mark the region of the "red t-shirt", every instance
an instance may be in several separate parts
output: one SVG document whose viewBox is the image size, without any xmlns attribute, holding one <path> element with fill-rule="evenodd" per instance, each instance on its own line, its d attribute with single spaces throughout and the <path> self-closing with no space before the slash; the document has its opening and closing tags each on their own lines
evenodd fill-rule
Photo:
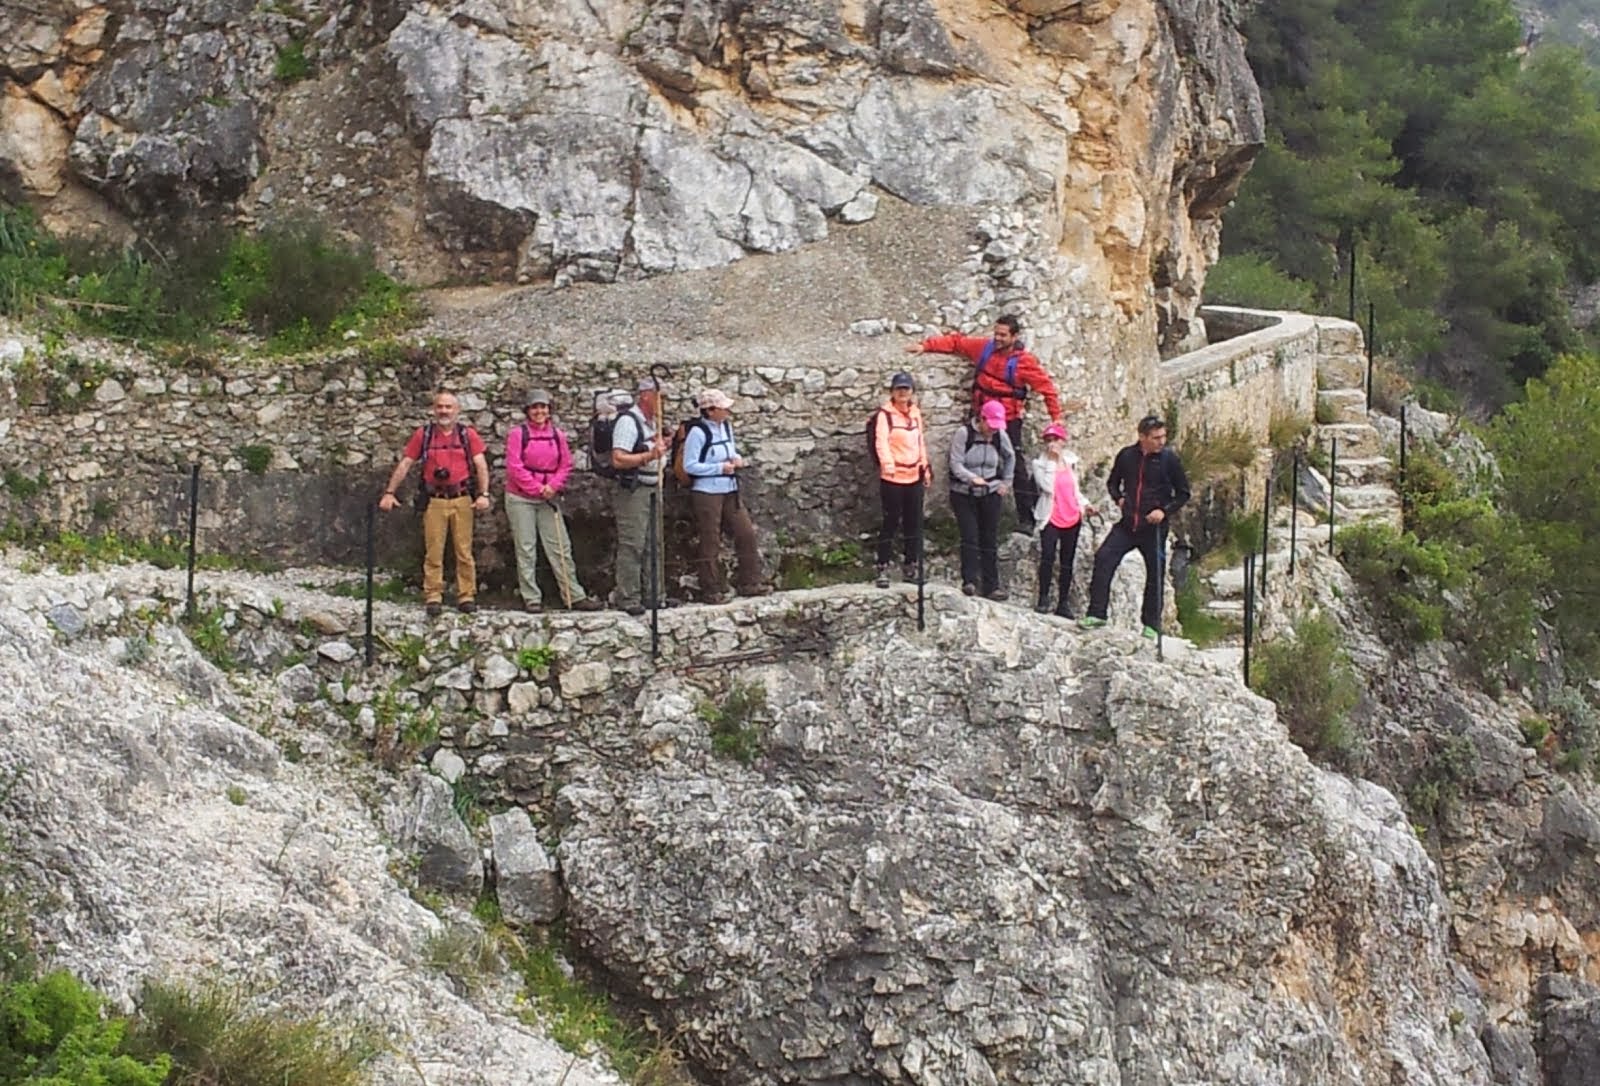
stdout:
<svg viewBox="0 0 1600 1086">
<path fill-rule="evenodd" d="M 426 462 L 421 463 L 421 481 L 430 490 L 459 489 L 465 486 L 470 475 L 472 458 L 485 453 L 485 444 L 473 427 L 462 425 L 445 430 L 433 424 L 416 429 L 402 452 L 406 458 L 415 461 L 421 460 L 425 431 L 431 427 L 433 434 L 428 443 Z M 442 467 L 448 474 L 448 478 L 436 478 L 435 471 Z M 463 433 L 465 437 L 465 445 L 460 438 Z"/>
</svg>

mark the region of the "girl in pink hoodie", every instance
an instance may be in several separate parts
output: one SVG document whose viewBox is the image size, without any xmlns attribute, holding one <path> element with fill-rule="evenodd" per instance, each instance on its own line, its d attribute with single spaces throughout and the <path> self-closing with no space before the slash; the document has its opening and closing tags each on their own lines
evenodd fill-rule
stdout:
<svg viewBox="0 0 1600 1086">
<path fill-rule="evenodd" d="M 1072 618 L 1069 593 L 1078 539 L 1083 517 L 1098 512 L 1083 501 L 1075 472 L 1078 457 L 1066 448 L 1067 432 L 1061 423 L 1052 423 L 1043 431 L 1044 453 L 1033 462 L 1033 475 L 1040 489 L 1035 508 L 1035 524 L 1040 526 L 1041 541 L 1036 612 L 1049 614 L 1052 571 L 1059 552 L 1059 593 L 1054 612 L 1059 617 Z"/>
</svg>

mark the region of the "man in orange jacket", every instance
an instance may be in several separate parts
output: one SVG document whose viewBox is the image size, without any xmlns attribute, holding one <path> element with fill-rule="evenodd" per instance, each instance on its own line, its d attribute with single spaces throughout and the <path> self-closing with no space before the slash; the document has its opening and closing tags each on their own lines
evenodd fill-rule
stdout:
<svg viewBox="0 0 1600 1086">
<path fill-rule="evenodd" d="M 935 353 L 962 355 L 974 363 L 971 410 L 975 416 L 985 402 L 997 401 L 1006 409 L 1006 430 L 1017 459 L 1014 487 L 1019 531 L 1032 533 L 1037 492 L 1027 465 L 1022 442 L 1026 399 L 1030 390 L 1043 396 L 1052 422 L 1059 423 L 1063 421 L 1063 407 L 1053 380 L 1020 339 L 1020 318 L 1009 313 L 998 317 L 989 338 L 956 334 L 933 336 L 905 347 L 908 354 Z M 1066 403 L 1066 410 L 1077 411 L 1085 404 L 1080 399 Z"/>
</svg>

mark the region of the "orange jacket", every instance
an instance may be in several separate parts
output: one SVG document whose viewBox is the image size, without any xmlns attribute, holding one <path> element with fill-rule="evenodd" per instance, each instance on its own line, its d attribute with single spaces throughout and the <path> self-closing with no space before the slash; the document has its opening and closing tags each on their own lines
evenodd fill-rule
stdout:
<svg viewBox="0 0 1600 1086">
<path fill-rule="evenodd" d="M 904 413 L 891 400 L 885 402 L 876 417 L 874 440 L 880 469 L 880 478 L 891 483 L 905 484 L 918 482 L 932 476 L 926 449 L 924 424 L 920 410 L 913 402 Z"/>
<path fill-rule="evenodd" d="M 1017 364 L 1014 375 L 1016 390 L 1026 389 L 1042 395 L 1052 421 L 1061 421 L 1062 412 L 1056 387 L 1048 374 L 1033 354 L 1017 343 L 1008 354 L 994 349 L 977 380 L 972 405 L 974 412 L 987 400 L 996 400 L 1004 406 L 1008 420 L 1020 418 L 1025 414 L 1025 401 L 1005 382 L 1009 359 L 1015 358 Z M 986 337 L 954 335 L 930 336 L 921 342 L 926 352 L 963 355 L 976 365 L 990 339 Z"/>
</svg>

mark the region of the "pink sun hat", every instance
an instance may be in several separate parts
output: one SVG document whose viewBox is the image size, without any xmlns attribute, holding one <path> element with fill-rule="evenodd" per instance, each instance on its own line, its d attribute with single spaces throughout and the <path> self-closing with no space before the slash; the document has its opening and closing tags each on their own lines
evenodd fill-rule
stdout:
<svg viewBox="0 0 1600 1086">
<path fill-rule="evenodd" d="M 1004 429 L 1006 425 L 1005 407 L 997 401 L 990 400 L 982 405 L 980 414 L 984 422 L 994 429 Z"/>
<path fill-rule="evenodd" d="M 1064 426 L 1060 423 L 1052 423 L 1045 428 L 1042 435 L 1044 440 L 1049 440 L 1053 439 L 1065 441 L 1068 435 Z"/>
</svg>

